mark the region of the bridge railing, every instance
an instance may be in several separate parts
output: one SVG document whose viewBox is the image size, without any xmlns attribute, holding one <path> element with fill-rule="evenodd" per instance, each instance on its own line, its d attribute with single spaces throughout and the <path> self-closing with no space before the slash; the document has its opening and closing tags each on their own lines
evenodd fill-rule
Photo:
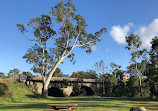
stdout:
<svg viewBox="0 0 158 111">
<path fill-rule="evenodd" d="M 60 81 L 64 81 L 65 80 L 71 82 L 80 82 L 78 81 L 82 82 L 91 83 L 96 83 L 100 81 L 96 79 L 83 79 L 73 78 L 59 77 L 52 77 L 51 80 L 51 82 Z M 27 81 L 42 81 L 42 77 L 27 77 Z"/>
</svg>

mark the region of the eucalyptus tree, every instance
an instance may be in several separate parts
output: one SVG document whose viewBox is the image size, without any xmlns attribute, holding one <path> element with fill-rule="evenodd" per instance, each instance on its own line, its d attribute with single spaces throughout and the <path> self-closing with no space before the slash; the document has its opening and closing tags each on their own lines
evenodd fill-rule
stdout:
<svg viewBox="0 0 158 111">
<path fill-rule="evenodd" d="M 147 49 L 141 49 L 142 42 L 141 41 L 139 36 L 138 35 L 130 34 L 131 35 L 127 36 L 126 37 L 127 46 L 125 48 L 129 50 L 131 50 L 131 62 L 132 62 L 131 66 L 128 67 L 128 68 L 130 71 L 130 73 L 136 74 L 139 80 L 140 96 L 142 96 L 142 81 L 143 75 L 146 69 L 148 59 L 147 57 L 147 53 L 148 55 Z"/>
<path fill-rule="evenodd" d="M 100 61 L 95 63 L 94 68 L 95 66 L 95 70 L 99 73 L 99 78 L 103 84 L 103 95 L 105 95 L 105 77 L 104 76 L 108 68 L 105 64 L 106 63 L 102 60 Z"/>
<path fill-rule="evenodd" d="M 115 77 L 119 80 L 123 80 L 124 72 L 124 71 L 120 69 L 121 67 L 121 66 L 116 64 L 112 62 L 110 64 L 110 69 L 111 67 L 110 72 L 112 72 L 112 75 L 113 73 Z"/>
<path fill-rule="evenodd" d="M 151 44 L 152 44 L 151 49 L 149 55 L 150 53 L 150 61 L 153 66 L 155 72 L 158 72 L 158 37 L 157 36 L 153 38 Z"/>
<path fill-rule="evenodd" d="M 28 27 L 26 27 L 22 24 L 17 24 L 17 26 L 23 36 L 27 39 L 31 41 L 34 41 L 35 45 L 29 49 L 27 53 L 25 54 L 23 58 L 25 58 L 27 62 L 33 64 L 33 71 L 41 74 L 43 79 L 43 89 L 42 91 L 43 97 L 47 97 L 48 90 L 48 86 L 50 82 L 51 78 L 59 64 L 62 63 L 65 58 L 69 58 L 71 62 L 75 63 L 73 50 L 77 47 L 83 49 L 85 49 L 87 53 L 91 53 L 91 46 L 96 44 L 96 43 L 100 41 L 100 37 L 106 32 L 106 27 L 102 28 L 97 32 L 93 34 L 86 31 L 87 24 L 82 16 L 78 14 L 76 14 L 76 9 L 71 0 L 67 0 L 69 1 L 67 3 L 61 2 L 51 8 L 51 15 L 42 15 L 39 17 L 34 18 L 30 20 L 26 26 Z M 33 36 L 27 36 L 32 32 Z M 51 45 L 49 44 L 52 43 Z"/>
</svg>

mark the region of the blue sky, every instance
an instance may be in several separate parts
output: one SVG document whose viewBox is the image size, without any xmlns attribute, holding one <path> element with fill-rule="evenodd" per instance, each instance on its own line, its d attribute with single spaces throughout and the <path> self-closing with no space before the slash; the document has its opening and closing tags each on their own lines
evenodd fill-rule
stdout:
<svg viewBox="0 0 158 111">
<path fill-rule="evenodd" d="M 108 66 L 110 62 L 114 62 L 122 66 L 124 70 L 129 63 L 130 56 L 130 52 L 124 49 L 126 45 L 124 39 L 125 35 L 131 33 L 139 34 L 143 42 L 143 46 L 142 47 L 150 49 L 150 42 L 153 37 L 158 34 L 158 6 L 157 8 L 158 0 L 73 0 L 74 3 L 77 9 L 77 13 L 82 15 L 85 19 L 88 25 L 87 31 L 93 33 L 103 27 L 107 28 L 108 32 L 102 36 L 102 41 L 95 46 L 92 53 L 88 56 L 83 50 L 79 49 L 74 49 L 75 55 L 76 64 L 74 65 L 67 59 L 64 60 L 64 64 L 60 64 L 59 66 L 64 74 L 72 74 L 72 72 L 77 71 L 90 69 L 94 69 L 94 65 L 97 61 L 104 60 Z M 51 7 L 61 0 L 1 0 L 0 5 L 0 50 L 0 72 L 8 73 L 12 69 L 17 68 L 23 71 L 30 71 L 31 65 L 26 63 L 22 57 L 26 52 L 29 47 L 34 44 L 29 41 L 25 40 L 18 32 L 16 26 L 17 23 L 21 23 L 23 24 L 30 19 L 36 17 L 40 16 L 42 14 L 49 14 Z"/>
</svg>

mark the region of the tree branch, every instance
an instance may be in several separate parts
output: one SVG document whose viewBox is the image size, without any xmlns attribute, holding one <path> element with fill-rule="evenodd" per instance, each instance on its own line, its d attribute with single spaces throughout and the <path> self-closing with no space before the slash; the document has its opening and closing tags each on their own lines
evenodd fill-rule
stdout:
<svg viewBox="0 0 158 111">
<path fill-rule="evenodd" d="M 81 45 L 75 45 L 75 47 L 81 47 L 85 45 L 92 44 L 93 42 L 94 41 L 90 41 Z"/>
<path fill-rule="evenodd" d="M 76 43 L 79 37 L 81 32 L 79 28 L 79 32 L 76 38 L 75 39 L 73 46 L 74 48 L 75 44 L 78 45 Z"/>
<path fill-rule="evenodd" d="M 80 35 L 80 29 L 79 32 L 76 38 L 75 39 L 75 40 L 69 52 L 65 55 L 64 55 L 66 51 L 66 49 L 64 52 L 62 57 L 64 57 L 64 58 L 69 55 L 72 51 L 73 49 L 76 45 L 75 45 Z"/>
<path fill-rule="evenodd" d="M 35 39 L 30 39 L 24 35 L 22 35 L 26 38 L 25 39 L 32 41 L 39 41 Z"/>
</svg>

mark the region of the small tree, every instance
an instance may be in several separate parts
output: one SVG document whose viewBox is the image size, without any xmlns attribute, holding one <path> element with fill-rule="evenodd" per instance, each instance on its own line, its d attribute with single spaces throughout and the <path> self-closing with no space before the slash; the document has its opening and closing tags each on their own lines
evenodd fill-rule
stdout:
<svg viewBox="0 0 158 111">
<path fill-rule="evenodd" d="M 90 79 L 98 79 L 98 77 L 97 73 L 93 70 L 90 69 L 86 71 L 85 74 L 87 77 L 85 78 Z"/>
<path fill-rule="evenodd" d="M 27 76 L 33 76 L 33 74 L 32 73 L 27 71 L 28 72 L 24 71 L 23 70 L 22 75 Z"/>
<path fill-rule="evenodd" d="M 86 49 L 86 52 L 89 53 L 91 52 L 91 46 L 96 44 L 100 39 L 101 35 L 105 33 L 107 28 L 103 28 L 99 31 L 94 34 L 90 33 L 87 33 L 86 29 L 87 25 L 84 19 L 81 15 L 77 15 L 76 12 L 75 6 L 73 4 L 71 0 L 68 0 L 68 3 L 61 2 L 54 6 L 51 11 L 52 17 L 48 15 L 41 15 L 41 17 L 39 17 L 32 19 L 27 23 L 28 27 L 26 28 L 21 24 L 17 24 L 17 26 L 21 32 L 24 37 L 29 40 L 32 41 L 36 42 L 34 46 L 30 48 L 23 58 L 25 58 L 27 62 L 33 64 L 33 68 L 34 72 L 41 73 L 43 80 L 43 89 L 42 91 L 43 97 L 47 97 L 48 90 L 48 86 L 50 82 L 51 78 L 59 64 L 63 62 L 63 61 L 66 57 L 70 59 L 71 62 L 75 63 L 74 59 L 74 55 L 73 51 L 75 47 Z M 31 33 L 32 31 L 35 38 L 36 39 L 29 38 L 25 33 L 29 34 L 29 28 L 31 28 Z M 50 42 L 54 43 L 54 47 L 49 47 L 49 50 L 48 47 L 48 42 L 52 39 L 54 40 Z M 57 26 L 53 29 L 53 25 Z"/>
<path fill-rule="evenodd" d="M 64 77 L 64 74 L 62 73 L 60 68 L 56 68 L 56 69 L 52 77 Z"/>
<path fill-rule="evenodd" d="M 9 71 L 8 76 L 14 79 L 18 79 L 20 74 L 20 70 L 16 68 L 14 69 Z"/>
<path fill-rule="evenodd" d="M 97 79 L 98 77 L 98 76 L 95 71 L 88 69 L 90 70 L 84 71 L 73 72 L 71 76 L 69 77 L 73 78 L 84 79 L 82 78 L 87 79 Z"/>
<path fill-rule="evenodd" d="M 146 49 L 142 49 L 142 50 L 140 49 L 142 42 L 141 43 L 139 36 L 137 35 L 131 34 L 128 36 L 126 36 L 126 41 L 128 45 L 125 48 L 129 50 L 131 50 L 131 61 L 133 64 L 127 69 L 130 69 L 130 73 L 131 72 L 137 75 L 137 76 L 139 80 L 140 96 L 142 96 L 142 81 L 143 75 L 146 69 L 147 61 L 147 56 L 146 56 L 148 52 L 147 51 Z M 138 65 L 138 62 L 142 62 L 140 63 Z"/>
</svg>

